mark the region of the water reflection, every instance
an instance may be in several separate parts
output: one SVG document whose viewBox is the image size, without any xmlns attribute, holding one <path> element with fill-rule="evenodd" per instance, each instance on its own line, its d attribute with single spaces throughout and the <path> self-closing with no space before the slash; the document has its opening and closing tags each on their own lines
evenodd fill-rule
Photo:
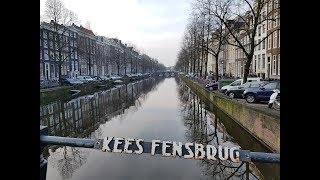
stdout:
<svg viewBox="0 0 320 180">
<path fill-rule="evenodd" d="M 164 80 L 160 79 L 149 78 L 141 81 L 115 87 L 106 91 L 97 92 L 92 95 L 90 95 L 79 97 L 68 102 L 57 101 L 47 105 L 40 106 L 40 125 L 48 126 L 49 131 L 49 135 L 72 137 L 84 137 L 93 138 L 95 137 L 90 137 L 91 133 L 97 130 L 100 124 L 104 123 L 116 115 L 123 115 L 125 110 L 132 106 L 138 109 L 146 98 L 148 93 L 156 90 L 157 84 Z"/>
<path fill-rule="evenodd" d="M 244 144 L 233 132 L 229 129 L 242 133 L 239 129 L 234 130 L 226 116 L 216 111 L 192 92 L 179 78 L 157 79 L 150 78 L 139 82 L 121 86 L 106 91 L 98 92 L 94 94 L 77 98 L 67 102 L 57 102 L 40 107 L 41 125 L 48 125 L 50 135 L 89 138 L 102 138 L 108 136 L 120 137 L 143 138 L 149 142 L 153 139 L 179 141 L 184 143 L 189 142 L 196 142 L 204 144 L 220 145 L 232 147 Z M 227 161 L 188 160 L 180 158 L 164 158 L 147 154 L 137 155 L 130 155 L 111 153 L 104 153 L 93 149 L 52 146 L 43 154 L 49 159 L 47 179 L 126 179 L 227 179 L 246 179 L 246 168 L 244 164 Z M 265 179 L 254 164 L 250 164 L 249 179 Z M 254 144 L 244 133 L 245 141 Z M 269 175 L 274 179 L 276 175 Z M 252 150 L 247 147 L 243 148 Z"/>
<path fill-rule="evenodd" d="M 134 111 L 138 109 L 147 97 L 148 93 L 156 90 L 158 86 L 155 86 L 164 80 L 160 79 L 149 78 L 138 82 L 118 86 L 108 90 L 95 93 L 90 95 L 79 97 L 67 102 L 58 101 L 47 105 L 40 106 L 40 125 L 48 126 L 49 134 L 50 135 L 69 137 L 92 138 L 97 138 L 102 136 L 101 129 L 98 129 L 99 125 L 104 123 L 113 117 L 119 115 L 123 118 L 122 116 L 126 115 L 125 110 L 131 107 L 134 107 L 129 110 Z M 59 171 L 63 179 L 71 178 L 74 171 L 75 171 L 87 162 L 88 151 L 80 148 L 55 146 L 47 147 L 43 153 L 46 159 L 51 153 L 50 164 Z"/>
<path fill-rule="evenodd" d="M 200 143 L 206 145 L 208 144 L 213 145 L 216 147 L 220 145 L 230 147 L 240 147 L 227 132 L 225 127 L 216 115 L 206 109 L 206 106 L 203 101 L 190 90 L 184 83 L 180 83 L 178 90 L 181 103 L 180 102 L 181 110 L 181 114 L 183 117 L 185 126 L 187 126 L 186 137 L 189 142 L 195 142 Z M 211 178 L 216 179 L 246 179 L 246 173 L 247 169 L 244 163 L 234 163 L 230 161 L 224 161 L 218 160 L 214 161 L 205 159 L 199 163 L 203 169 L 203 173 Z M 261 175 L 257 168 L 252 163 L 249 173 L 249 179 L 262 179 Z"/>
</svg>

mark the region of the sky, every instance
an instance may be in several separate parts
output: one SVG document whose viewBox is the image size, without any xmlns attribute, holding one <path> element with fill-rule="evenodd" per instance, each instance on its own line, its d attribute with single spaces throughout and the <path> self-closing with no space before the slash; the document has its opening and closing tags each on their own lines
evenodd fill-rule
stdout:
<svg viewBox="0 0 320 180">
<path fill-rule="evenodd" d="M 157 59 L 166 66 L 172 66 L 175 64 L 185 28 L 187 24 L 187 20 L 190 12 L 190 4 L 191 0 L 62 0 L 66 8 L 71 10 L 76 13 L 81 21 L 81 24 L 85 27 L 88 20 L 93 33 L 110 38 L 117 38 L 121 40 L 125 43 L 131 43 L 135 44 L 137 48 L 151 57 Z M 43 14 L 45 7 L 45 0 L 40 0 L 40 15 Z"/>
</svg>

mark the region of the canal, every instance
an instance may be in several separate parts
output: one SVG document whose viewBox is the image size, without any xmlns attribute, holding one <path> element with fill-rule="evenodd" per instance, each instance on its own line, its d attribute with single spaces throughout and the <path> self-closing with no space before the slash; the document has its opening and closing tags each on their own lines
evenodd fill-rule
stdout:
<svg viewBox="0 0 320 180">
<path fill-rule="evenodd" d="M 181 79 L 173 77 L 169 78 L 150 78 L 89 95 L 76 98 L 66 102 L 57 101 L 46 105 L 40 105 L 40 124 L 48 127 L 50 135 L 85 138 L 103 138 L 107 136 L 141 139 L 150 142 L 154 139 L 187 142 L 194 142 L 232 147 L 237 146 L 245 150 L 265 152 L 271 152 L 261 144 L 226 115 L 202 97 L 195 95 Z M 246 179 L 246 168 L 245 164 L 226 161 L 191 160 L 189 159 L 155 156 L 148 154 L 135 155 L 130 154 L 107 153 L 98 150 L 60 146 L 50 146 L 45 149 L 44 154 L 48 161 L 47 180 L 72 179 L 76 180 L 127 179 Z M 250 163 L 250 179 L 280 179 L 280 166 L 275 164 Z"/>
</svg>

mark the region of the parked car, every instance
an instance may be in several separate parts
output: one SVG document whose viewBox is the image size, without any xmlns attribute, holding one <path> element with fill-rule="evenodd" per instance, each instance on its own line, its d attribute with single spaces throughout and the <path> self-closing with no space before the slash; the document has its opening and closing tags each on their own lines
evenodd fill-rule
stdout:
<svg viewBox="0 0 320 180">
<path fill-rule="evenodd" d="M 214 82 L 209 82 L 209 83 L 205 85 L 205 88 L 212 90 L 217 90 L 218 88 L 218 82 L 212 81 Z"/>
<path fill-rule="evenodd" d="M 226 95 L 227 95 L 231 98 L 242 98 L 242 95 L 245 90 L 249 88 L 258 88 L 268 83 L 267 81 L 254 81 L 252 82 L 248 82 L 241 85 L 237 87 L 232 87 L 228 90 L 226 91 Z"/>
<path fill-rule="evenodd" d="M 100 76 L 100 78 L 104 81 L 105 81 L 112 79 L 108 76 Z"/>
<path fill-rule="evenodd" d="M 103 79 L 99 76 L 92 76 L 90 77 L 96 81 L 102 81 Z"/>
<path fill-rule="evenodd" d="M 79 80 L 75 79 L 67 78 L 63 78 L 62 81 L 62 85 L 72 86 L 77 85 L 83 84 L 83 82 Z"/>
<path fill-rule="evenodd" d="M 273 93 L 274 91 L 272 90 L 277 89 L 280 91 L 280 81 L 272 81 L 258 88 L 250 88 L 246 89 L 243 93 L 243 96 L 249 104 L 250 103 L 261 101 L 269 101 L 270 97 Z M 279 92 L 278 97 L 280 97 L 280 93 Z"/>
<path fill-rule="evenodd" d="M 221 90 L 221 92 L 225 93 L 229 90 L 234 87 L 237 87 L 243 84 L 243 79 L 238 79 L 236 80 L 230 84 L 222 87 Z M 262 81 L 262 78 L 247 78 L 247 82 Z"/>
<path fill-rule="evenodd" d="M 123 78 L 121 76 L 117 75 L 111 75 L 110 79 L 111 77 L 111 80 L 117 80 Z"/>
<path fill-rule="evenodd" d="M 94 79 L 89 76 L 79 76 L 76 78 L 84 83 L 94 82 Z"/>
</svg>

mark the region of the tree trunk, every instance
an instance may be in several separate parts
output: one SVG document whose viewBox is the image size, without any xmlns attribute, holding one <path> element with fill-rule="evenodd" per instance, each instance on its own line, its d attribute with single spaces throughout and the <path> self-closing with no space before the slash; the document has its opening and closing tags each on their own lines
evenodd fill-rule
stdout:
<svg viewBox="0 0 320 180">
<path fill-rule="evenodd" d="M 249 72 L 252 59 L 252 55 L 249 55 L 247 62 L 246 61 L 244 72 L 243 83 L 246 83 L 247 81 L 247 79 Z"/>
<path fill-rule="evenodd" d="M 61 70 L 62 68 L 62 63 L 59 63 L 58 66 L 58 70 L 59 78 L 58 76 L 59 80 L 59 85 L 62 86 L 62 76 L 61 78 L 62 74 Z"/>
<path fill-rule="evenodd" d="M 220 80 L 219 79 L 218 66 L 218 55 L 217 53 L 215 57 L 216 61 L 215 69 L 216 73 L 215 72 L 216 75 L 216 81 Z"/>
</svg>

